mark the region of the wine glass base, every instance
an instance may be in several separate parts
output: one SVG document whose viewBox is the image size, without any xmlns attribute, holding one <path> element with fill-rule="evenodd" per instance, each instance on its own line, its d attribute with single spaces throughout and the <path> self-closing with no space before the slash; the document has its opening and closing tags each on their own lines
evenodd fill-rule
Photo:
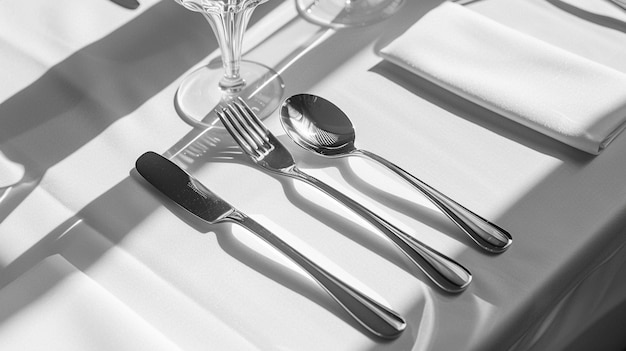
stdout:
<svg viewBox="0 0 626 351">
<path fill-rule="evenodd" d="M 367 25 L 379 22 L 389 17 L 398 11 L 405 0 L 300 0 L 296 0 L 296 7 L 300 15 L 307 20 L 316 24 L 334 28 L 354 27 Z"/>
<path fill-rule="evenodd" d="M 219 85 L 224 73 L 221 61 L 217 61 L 204 66 L 193 72 L 183 80 L 176 93 L 175 100 L 175 107 L 181 119 L 192 126 L 199 128 L 209 128 L 216 122 L 218 118 L 214 110 L 221 105 L 225 105 L 233 99 L 242 98 L 261 119 L 266 118 L 277 109 L 281 102 L 284 90 L 284 83 L 278 74 L 270 68 L 258 63 L 247 61 L 241 61 L 240 73 L 246 84 L 240 91 L 235 92 L 222 89 Z"/>
</svg>

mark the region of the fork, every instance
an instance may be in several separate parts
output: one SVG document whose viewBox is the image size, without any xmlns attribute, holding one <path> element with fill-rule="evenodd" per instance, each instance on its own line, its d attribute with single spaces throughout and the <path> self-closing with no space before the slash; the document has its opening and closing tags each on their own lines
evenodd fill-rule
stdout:
<svg viewBox="0 0 626 351">
<path fill-rule="evenodd" d="M 315 187 L 346 206 L 376 227 L 390 239 L 403 254 L 438 286 L 445 291 L 455 293 L 465 290 L 472 280 L 472 274 L 457 262 L 426 245 L 404 232 L 364 206 L 323 182 L 312 176 L 298 169 L 291 154 L 263 124 L 242 98 L 229 103 L 226 107 L 222 106 L 215 111 L 226 129 L 245 153 L 251 158 L 254 163 L 269 172 L 300 180 Z"/>
</svg>

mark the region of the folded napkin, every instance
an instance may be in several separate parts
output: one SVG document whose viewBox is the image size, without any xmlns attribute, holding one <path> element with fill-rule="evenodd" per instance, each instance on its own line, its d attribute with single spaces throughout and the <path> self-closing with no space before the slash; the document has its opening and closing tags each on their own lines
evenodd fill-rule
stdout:
<svg viewBox="0 0 626 351">
<path fill-rule="evenodd" d="M 445 2 L 424 16 L 403 34 L 381 50 L 382 57 L 475 103 L 569 145 L 592 154 L 598 154 L 624 129 L 626 117 L 626 74 L 578 56 L 502 25 L 458 4 Z"/>
</svg>

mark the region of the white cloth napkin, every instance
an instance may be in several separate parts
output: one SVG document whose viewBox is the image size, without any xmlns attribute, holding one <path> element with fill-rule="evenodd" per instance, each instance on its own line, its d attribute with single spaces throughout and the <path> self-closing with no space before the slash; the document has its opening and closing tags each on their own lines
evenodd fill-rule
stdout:
<svg viewBox="0 0 626 351">
<path fill-rule="evenodd" d="M 421 18 L 403 34 L 381 50 L 382 57 L 475 103 L 569 145 L 592 154 L 598 154 L 624 129 L 626 117 L 626 74 L 578 56 L 502 25 L 458 4 L 445 2 Z"/>
</svg>

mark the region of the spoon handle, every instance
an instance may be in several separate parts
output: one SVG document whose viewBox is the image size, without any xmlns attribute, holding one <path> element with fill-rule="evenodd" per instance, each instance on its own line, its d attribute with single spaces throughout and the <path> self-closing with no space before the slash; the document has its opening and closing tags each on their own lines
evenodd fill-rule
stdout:
<svg viewBox="0 0 626 351">
<path fill-rule="evenodd" d="M 254 220 L 239 211 L 235 210 L 223 219 L 237 223 L 257 235 L 289 258 L 306 272 L 342 307 L 358 322 L 371 332 L 380 337 L 390 339 L 398 337 L 406 327 L 406 323 L 402 316 L 371 298 L 320 267 L 298 251 Z"/>
<path fill-rule="evenodd" d="M 472 280 L 472 275 L 468 270 L 450 258 L 422 243 L 385 220 L 362 205 L 318 179 L 303 172 L 294 166 L 285 174 L 303 181 L 315 187 L 345 205 L 380 230 L 419 268 L 436 284 L 444 290 L 453 293 L 457 293 L 465 290 Z"/>
<path fill-rule="evenodd" d="M 481 247 L 489 252 L 500 253 L 506 250 L 512 244 L 512 236 L 505 230 L 479 216 L 417 178 L 398 166 L 387 160 L 373 153 L 363 150 L 357 150 L 350 155 L 356 155 L 365 157 L 375 161 L 389 169 L 404 179 L 412 185 L 432 202 L 458 226 L 462 230 L 468 235 Z"/>
</svg>

